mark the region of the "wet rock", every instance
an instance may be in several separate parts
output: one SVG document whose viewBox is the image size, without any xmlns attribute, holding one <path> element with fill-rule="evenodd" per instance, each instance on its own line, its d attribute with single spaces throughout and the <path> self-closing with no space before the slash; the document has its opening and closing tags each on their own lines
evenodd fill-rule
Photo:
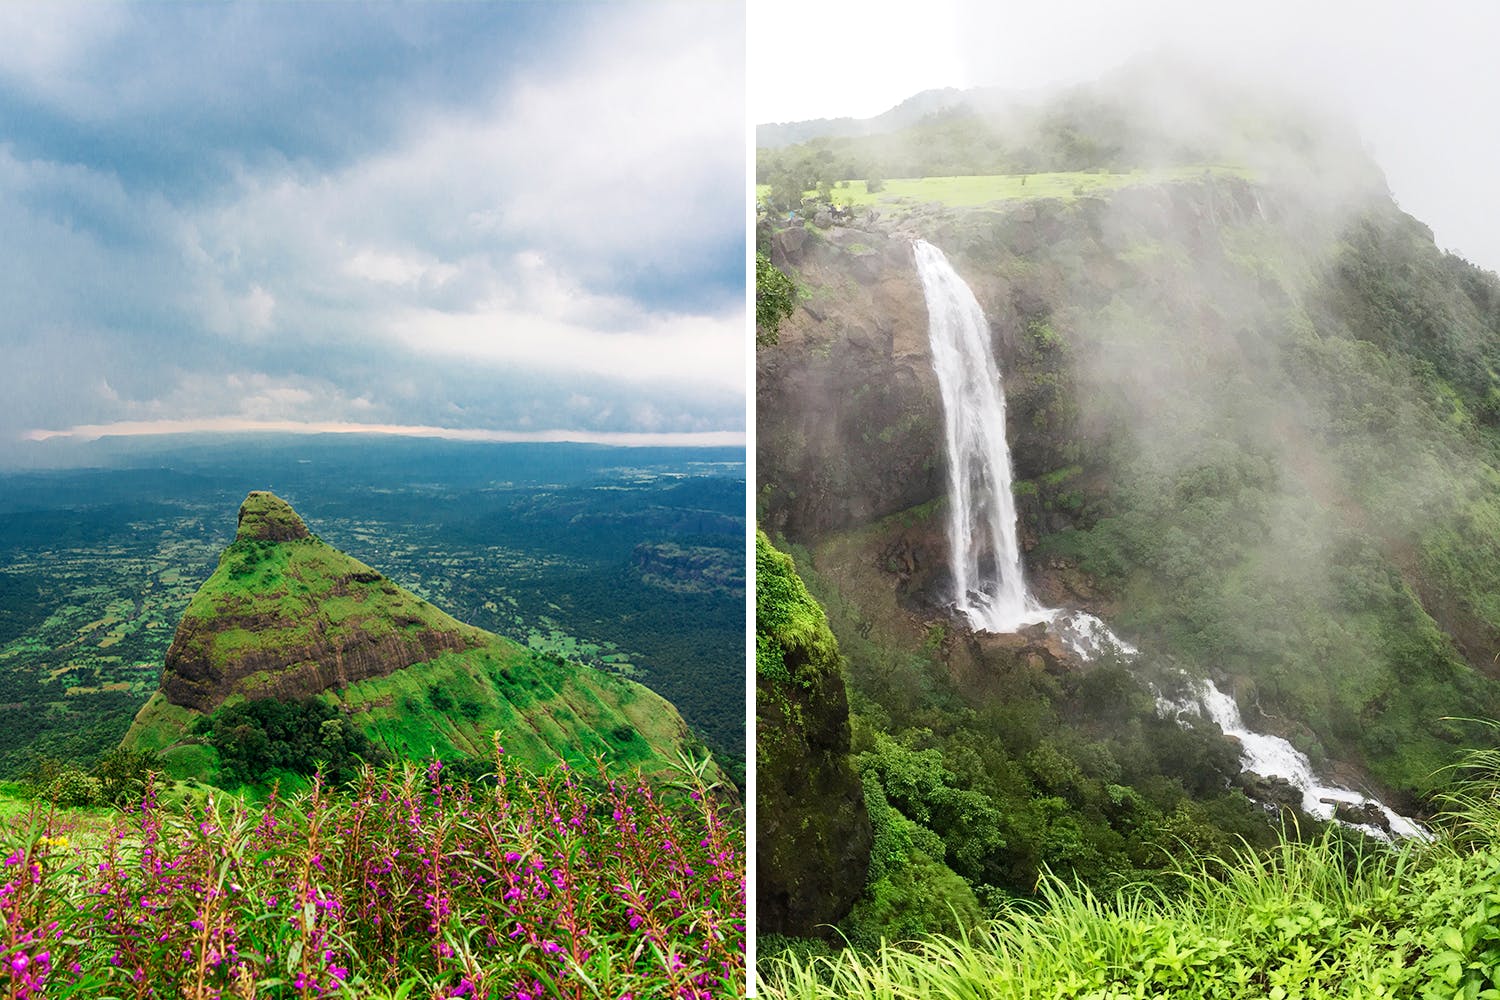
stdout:
<svg viewBox="0 0 1500 1000">
<path fill-rule="evenodd" d="M 1333 801 L 1334 818 L 1349 825 L 1370 826 L 1388 832 L 1390 831 L 1390 822 L 1383 810 L 1374 802 L 1353 803 L 1342 801 Z"/>
<path fill-rule="evenodd" d="M 1249 771 L 1243 771 L 1235 778 L 1235 784 L 1243 790 L 1248 797 L 1263 804 L 1293 810 L 1301 810 L 1303 803 L 1303 797 L 1301 791 L 1287 779 L 1277 776 L 1267 776 Z"/>
<path fill-rule="evenodd" d="M 759 931 L 806 936 L 830 936 L 831 926 L 847 914 L 864 886 L 874 839 L 861 781 L 851 765 L 847 694 L 839 650 L 822 611 L 803 586 L 790 557 L 776 550 L 764 534 L 757 534 L 757 575 L 767 597 L 757 594 L 757 863 L 756 884 Z"/>
<path fill-rule="evenodd" d="M 1062 638 L 1048 629 L 1044 623 L 1024 627 L 1016 633 L 998 634 L 985 632 L 974 634 L 973 641 L 979 652 L 981 660 L 997 664 L 1003 662 L 1022 662 L 1034 669 L 1043 669 L 1056 674 L 1063 674 L 1084 666 L 1086 662 L 1070 649 Z"/>
<path fill-rule="evenodd" d="M 802 226 L 794 226 L 776 232 L 773 239 L 773 249 L 779 262 L 794 262 L 799 259 L 810 238 L 810 234 Z"/>
</svg>

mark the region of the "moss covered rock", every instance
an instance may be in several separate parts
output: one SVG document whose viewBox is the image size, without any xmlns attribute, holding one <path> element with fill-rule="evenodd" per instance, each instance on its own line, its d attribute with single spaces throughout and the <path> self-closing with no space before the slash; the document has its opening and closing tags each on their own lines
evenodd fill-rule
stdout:
<svg viewBox="0 0 1500 1000">
<path fill-rule="evenodd" d="M 761 932 L 806 935 L 824 934 L 830 925 L 844 917 L 865 886 L 873 835 L 861 785 L 849 759 L 850 737 L 847 697 L 837 643 L 828 627 L 822 608 L 808 594 L 789 556 L 777 550 L 762 531 L 757 533 L 756 599 L 758 865 L 756 888 Z"/>
</svg>

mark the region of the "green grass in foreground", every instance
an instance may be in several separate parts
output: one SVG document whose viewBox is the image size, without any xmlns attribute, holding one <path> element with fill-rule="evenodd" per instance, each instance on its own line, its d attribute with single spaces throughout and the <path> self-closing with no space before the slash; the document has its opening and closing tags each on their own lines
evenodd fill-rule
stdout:
<svg viewBox="0 0 1500 1000">
<path fill-rule="evenodd" d="M 1181 891 L 1170 895 L 1145 887 L 1104 898 L 1054 881 L 1044 885 L 1039 908 L 1013 910 L 959 938 L 938 937 L 886 946 L 873 955 L 850 950 L 831 955 L 763 954 L 757 965 L 761 996 L 781 1000 L 824 998 L 1060 998 L 1205 998 L 1481 1000 L 1500 996 L 1500 750 L 1472 754 L 1468 774 L 1482 768 L 1482 779 L 1467 781 L 1449 795 L 1450 812 L 1435 843 L 1356 847 L 1332 835 L 1314 843 L 1288 842 L 1266 856 L 1247 851 L 1231 866 L 1189 859 L 1181 863 Z"/>
<path fill-rule="evenodd" d="M 999 201 L 1049 198 L 1068 199 L 1133 185 L 1197 179 L 1206 175 L 1246 177 L 1250 173 L 1244 168 L 1220 165 L 1189 165 L 1155 170 L 1136 170 L 1124 173 L 1092 172 L 1063 172 L 890 179 L 885 182 L 883 190 L 870 194 L 865 180 L 850 180 L 832 190 L 833 203 L 841 205 L 888 207 L 908 203 L 938 202 L 949 207 L 976 207 Z M 770 185 L 756 185 L 757 202 L 762 201 L 770 194 Z"/>
</svg>

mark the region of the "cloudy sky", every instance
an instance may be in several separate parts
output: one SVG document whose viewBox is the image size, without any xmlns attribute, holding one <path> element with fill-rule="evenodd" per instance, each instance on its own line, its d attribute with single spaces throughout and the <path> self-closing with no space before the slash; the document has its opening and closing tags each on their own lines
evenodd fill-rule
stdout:
<svg viewBox="0 0 1500 1000">
<path fill-rule="evenodd" d="M 48 432 L 347 425 L 436 428 L 474 435 L 570 431 L 744 436 L 745 9 L 737 3 L 648 2 L 637 4 L 0 5 L 0 399 L 0 456 Z"/>
<path fill-rule="evenodd" d="M 996 85 L 1023 91 L 1091 80 L 1130 60 L 1169 54 L 1288 89 L 1354 120 L 1401 206 L 1433 227 L 1438 243 L 1492 270 L 1500 270 L 1500 187 L 1493 178 L 1500 157 L 1500 131 L 1493 127 L 1500 72 L 1493 45 L 1500 36 L 1500 6 L 1478 0 L 1360 0 L 1265 0 L 1252 4 L 1179 0 L 1059 0 L 1046 4 L 983 0 L 845 0 L 811 4 L 786 0 L 760 0 L 750 6 L 750 113 L 757 123 L 878 114 L 924 88 Z M 819 58 L 792 58 L 796 52 L 819 53 Z"/>
</svg>

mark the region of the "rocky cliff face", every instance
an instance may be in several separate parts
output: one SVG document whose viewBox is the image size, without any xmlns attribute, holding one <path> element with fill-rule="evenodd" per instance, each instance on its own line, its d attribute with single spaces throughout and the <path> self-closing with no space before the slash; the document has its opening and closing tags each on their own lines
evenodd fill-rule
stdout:
<svg viewBox="0 0 1500 1000">
<path fill-rule="evenodd" d="M 935 496 L 942 484 L 941 414 L 927 343 L 926 312 L 907 240 L 882 231 L 836 227 L 826 230 L 787 229 L 774 235 L 772 260 L 795 275 L 805 294 L 800 307 L 782 327 L 779 347 L 759 353 L 757 377 L 757 455 L 763 527 L 797 538 L 867 521 L 915 505 Z"/>
<path fill-rule="evenodd" d="M 462 636 L 416 626 L 409 635 L 331 634 L 326 622 L 319 618 L 301 621 L 255 615 L 234 615 L 211 623 L 183 620 L 167 653 L 161 689 L 170 703 L 209 713 L 232 694 L 290 700 L 304 698 L 373 678 L 385 677 L 405 667 L 437 658 L 440 654 L 474 648 Z M 263 633 L 294 629 L 298 636 L 312 632 L 311 642 L 292 642 L 275 649 L 255 649 L 217 659 L 214 650 L 221 629 Z"/>
<path fill-rule="evenodd" d="M 1274 183 L 1219 173 L 1068 198 L 1017 200 L 976 208 L 907 205 L 890 218 L 803 225 L 771 234 L 771 258 L 802 287 L 803 299 L 775 346 L 757 352 L 759 508 L 765 527 L 810 549 L 818 574 L 848 606 L 858 628 L 891 648 L 915 649 L 945 617 L 944 461 L 939 394 L 930 367 L 925 306 L 906 243 L 915 235 L 940 246 L 984 306 L 1002 372 L 1027 574 L 1044 602 L 1100 613 L 1146 652 L 1143 660 L 1237 680 L 1263 728 L 1282 732 L 1316 757 L 1364 768 L 1387 788 L 1419 789 L 1463 735 L 1431 719 L 1489 713 L 1500 633 L 1500 576 L 1478 552 L 1494 552 L 1493 443 L 1500 412 L 1500 282 L 1434 246 L 1429 232 L 1378 192 L 1280 176 Z M 1046 648 L 1006 650 L 965 640 L 944 645 L 943 658 L 964 691 L 983 692 L 1006 660 L 1055 667 Z"/>
<path fill-rule="evenodd" d="M 826 934 L 827 927 L 845 916 L 864 887 L 873 836 L 859 778 L 851 768 L 848 705 L 838 648 L 819 606 L 809 597 L 788 556 L 777 551 L 762 532 L 757 536 L 757 896 L 760 931 L 807 936 Z"/>
<path fill-rule="evenodd" d="M 803 294 L 799 309 L 782 326 L 779 346 L 757 353 L 757 455 L 762 524 L 799 541 L 873 521 L 943 496 L 945 485 L 941 404 L 931 362 L 926 310 L 909 245 L 918 236 L 943 248 L 986 310 L 1004 373 L 1017 478 L 1028 480 L 1059 467 L 1058 459 L 1099 450 L 1120 427 L 1078 419 L 1088 408 L 1066 397 L 1074 373 L 1061 336 L 1046 328 L 1055 312 L 1102 310 L 1121 290 L 1142 284 L 1183 323 L 1201 322 L 1207 313 L 1206 295 L 1177 303 L 1162 270 L 1201 255 L 1223 258 L 1223 232 L 1264 222 L 1298 228 L 1270 193 L 1238 178 L 1213 177 L 1200 182 L 1141 186 L 1098 197 L 1020 201 L 980 210 L 924 206 L 890 220 L 866 216 L 846 225 L 796 226 L 771 235 L 771 261 L 795 278 Z M 1245 292 L 1237 281 L 1204 292 L 1231 297 L 1219 305 L 1222 313 L 1241 303 Z M 1266 286 L 1284 301 L 1284 292 L 1269 279 Z"/>
</svg>

